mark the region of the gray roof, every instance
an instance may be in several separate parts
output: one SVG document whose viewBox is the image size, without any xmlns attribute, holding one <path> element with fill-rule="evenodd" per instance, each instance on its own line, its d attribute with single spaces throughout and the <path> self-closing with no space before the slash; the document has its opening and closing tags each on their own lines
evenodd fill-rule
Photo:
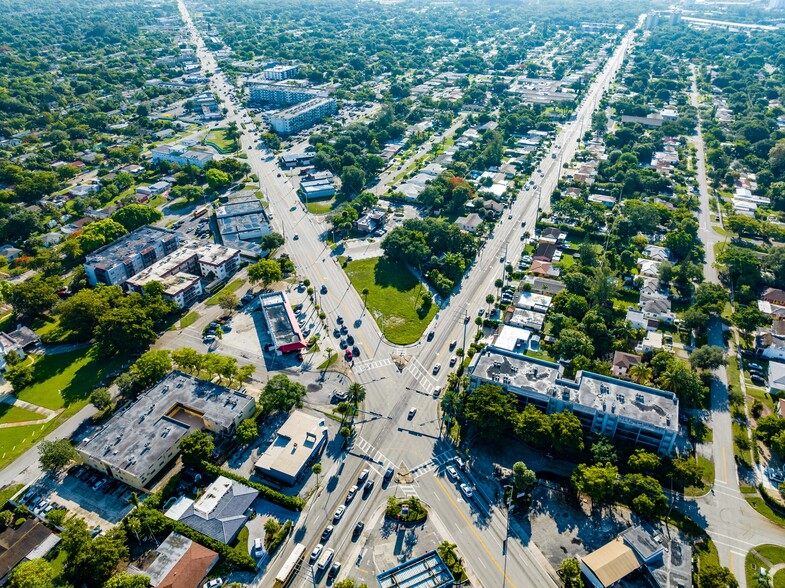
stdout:
<svg viewBox="0 0 785 588">
<path fill-rule="evenodd" d="M 178 238 L 177 233 L 167 229 L 148 225 L 139 228 L 121 237 L 115 241 L 98 249 L 86 257 L 86 264 L 101 268 L 109 269 L 119 263 L 140 253 L 159 242 Z"/>
<path fill-rule="evenodd" d="M 222 432 L 229 430 L 234 423 L 242 419 L 249 404 L 255 404 L 254 399 L 246 395 L 178 371 L 173 371 L 135 401 L 132 405 L 113 416 L 93 437 L 85 439 L 78 447 L 79 451 L 85 453 L 117 470 L 125 471 L 135 476 L 143 475 L 190 431 L 205 428 L 205 422 L 209 422 L 211 430 Z"/>
<path fill-rule="evenodd" d="M 377 575 L 377 580 L 381 588 L 436 588 L 452 586 L 454 579 L 448 567 L 436 551 L 431 551 L 420 556 L 404 562 Z"/>
<path fill-rule="evenodd" d="M 183 497 L 166 512 L 166 516 L 185 524 L 197 531 L 224 543 L 230 543 L 236 536 L 247 520 L 245 513 L 259 494 L 257 490 L 220 475 L 207 489 L 199 500 L 195 502 L 190 499 Z"/>
</svg>

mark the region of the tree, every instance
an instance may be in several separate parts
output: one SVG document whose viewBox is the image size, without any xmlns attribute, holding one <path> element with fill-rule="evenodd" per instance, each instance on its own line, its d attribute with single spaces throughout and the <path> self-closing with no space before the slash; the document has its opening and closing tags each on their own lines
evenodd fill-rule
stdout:
<svg viewBox="0 0 785 588">
<path fill-rule="evenodd" d="M 498 439 L 509 429 L 517 416 L 515 395 L 504 393 L 501 387 L 487 384 L 483 384 L 468 393 L 464 404 L 464 416 L 468 422 L 472 424 L 479 435 L 488 439 Z"/>
<path fill-rule="evenodd" d="M 71 444 L 69 439 L 64 438 L 55 441 L 45 440 L 41 441 L 38 446 L 39 454 L 39 462 L 41 466 L 45 471 L 57 473 L 62 470 L 69 464 L 77 458 L 77 453 Z"/>
<path fill-rule="evenodd" d="M 317 487 L 319 484 L 319 476 L 321 475 L 322 471 L 322 466 L 321 462 L 317 462 L 312 465 L 312 473 L 317 476 Z"/>
<path fill-rule="evenodd" d="M 236 432 L 236 440 L 242 445 L 248 445 L 258 438 L 258 427 L 254 418 L 250 418 L 241 422 L 238 426 Z"/>
<path fill-rule="evenodd" d="M 61 289 L 63 284 L 62 280 L 58 277 L 42 278 L 38 277 L 18 284 L 13 284 L 9 287 L 5 298 L 12 305 L 15 316 L 19 319 L 31 319 L 41 315 L 52 308 L 58 301 L 57 291 Z"/>
<path fill-rule="evenodd" d="M 220 308 L 227 311 L 231 311 L 235 309 L 239 303 L 239 299 L 237 295 L 233 292 L 227 290 L 223 290 L 217 297 L 218 304 Z"/>
<path fill-rule="evenodd" d="M 695 292 L 694 302 L 697 307 L 707 313 L 720 314 L 728 300 L 728 292 L 724 287 L 719 284 L 708 282 L 703 282 L 698 287 Z"/>
<path fill-rule="evenodd" d="M 150 578 L 141 574 L 130 574 L 123 572 L 108 579 L 104 584 L 103 588 L 147 588 L 150 584 Z"/>
<path fill-rule="evenodd" d="M 60 318 L 60 327 L 64 330 L 75 334 L 79 340 L 86 341 L 92 338 L 102 317 L 110 311 L 110 300 L 122 298 L 123 294 L 119 287 L 102 287 L 81 290 L 59 304 L 56 310 Z"/>
<path fill-rule="evenodd" d="M 631 366 L 628 370 L 628 374 L 632 380 L 639 384 L 648 385 L 651 381 L 653 373 L 652 367 L 645 363 L 641 362 Z"/>
<path fill-rule="evenodd" d="M 615 464 L 618 460 L 618 454 L 615 447 L 609 438 L 605 436 L 598 436 L 592 444 L 591 446 L 592 460 L 594 464 L 608 463 Z"/>
<path fill-rule="evenodd" d="M 111 396 L 108 391 L 105 387 L 101 387 L 93 390 L 90 396 L 90 402 L 100 411 L 111 405 Z"/>
<path fill-rule="evenodd" d="M 558 339 L 554 345 L 554 350 L 557 356 L 566 360 L 570 360 L 579 355 L 590 358 L 595 354 L 594 347 L 590 338 L 584 333 L 575 329 L 565 329 L 561 331 Z"/>
<path fill-rule="evenodd" d="M 705 331 L 708 326 L 709 316 L 699 306 L 692 306 L 686 310 L 683 315 L 682 323 L 685 328 L 701 332 Z"/>
<path fill-rule="evenodd" d="M 253 284 L 260 282 L 265 288 L 274 282 L 281 280 L 283 275 L 280 266 L 275 260 L 263 259 L 258 262 L 248 267 L 248 275 L 249 281 Z"/>
<path fill-rule="evenodd" d="M 738 588 L 738 582 L 730 570 L 726 567 L 721 567 L 716 564 L 711 563 L 701 566 L 699 574 L 699 584 L 701 588 Z"/>
<path fill-rule="evenodd" d="M 15 567 L 11 572 L 5 585 L 9 588 L 54 588 L 54 572 L 52 567 L 45 559 L 32 559 L 34 560 L 24 561 Z"/>
<path fill-rule="evenodd" d="M 521 493 L 530 493 L 535 487 L 537 480 L 535 472 L 529 469 L 524 462 L 516 462 L 513 466 L 513 487 L 516 494 Z"/>
<path fill-rule="evenodd" d="M 584 584 L 582 579 L 580 565 L 576 558 L 569 558 L 562 561 L 559 572 L 564 584 L 565 588 L 584 588 Z"/>
<path fill-rule="evenodd" d="M 596 502 L 602 502 L 610 500 L 613 496 L 618 472 L 618 468 L 610 464 L 599 464 L 593 465 L 579 464 L 572 477 L 573 484 L 578 492 L 586 495 Z"/>
<path fill-rule="evenodd" d="M 349 165 L 342 169 L 340 176 L 341 177 L 342 187 L 343 191 L 349 194 L 359 194 L 365 185 L 366 181 L 365 172 L 357 166 Z"/>
<path fill-rule="evenodd" d="M 367 305 L 367 298 L 370 293 L 370 292 L 369 288 L 365 287 L 366 288 L 363 288 L 361 293 L 363 297 L 364 310 Z M 431 299 L 432 301 L 432 296 Z"/>
<path fill-rule="evenodd" d="M 720 367 L 726 364 L 725 353 L 721 347 L 709 345 L 704 345 L 694 350 L 690 356 L 689 360 L 692 367 L 707 370 L 712 370 Z"/>
<path fill-rule="evenodd" d="M 356 407 L 364 401 L 366 395 L 366 391 L 364 387 L 358 382 L 354 382 L 348 387 L 349 398 L 350 402 Z"/>
<path fill-rule="evenodd" d="M 129 232 L 120 224 L 110 218 L 93 222 L 86 225 L 78 237 L 79 245 L 83 253 L 89 253 L 120 238 Z"/>
<path fill-rule="evenodd" d="M 264 388 L 261 395 L 260 402 L 264 412 L 269 412 L 272 410 L 281 410 L 287 412 L 296 407 L 300 408 L 303 404 L 303 399 L 306 394 L 306 390 L 304 386 L 297 382 L 290 381 L 286 375 L 282 374 L 278 374 L 270 379 Z"/>
<path fill-rule="evenodd" d="M 517 415 L 517 420 L 515 424 L 515 432 L 521 439 L 525 443 L 539 449 L 546 449 L 552 447 L 553 437 L 553 430 L 551 424 L 550 416 L 531 405 L 527 405 L 522 412 Z"/>
<path fill-rule="evenodd" d="M 112 214 L 111 219 L 115 221 L 124 227 L 126 231 L 130 232 L 142 226 L 152 224 L 160 220 L 163 216 L 161 212 L 155 208 L 141 204 L 130 204 L 118 210 Z"/>
<path fill-rule="evenodd" d="M 13 391 L 16 395 L 26 387 L 33 383 L 34 377 L 33 367 L 27 361 L 8 365 L 5 372 L 4 377 L 11 385 Z"/>
<path fill-rule="evenodd" d="M 140 356 L 132 366 L 130 371 L 134 374 L 139 384 L 143 388 L 147 388 L 159 381 L 172 370 L 172 361 L 168 350 L 153 350 L 147 352 Z"/>
<path fill-rule="evenodd" d="M 634 453 L 628 458 L 628 467 L 635 472 L 652 472 L 658 469 L 660 465 L 660 459 L 656 454 L 640 449 L 636 449 Z"/>
<path fill-rule="evenodd" d="M 760 311 L 756 306 L 748 306 L 739 309 L 731 315 L 731 321 L 733 325 L 742 331 L 747 334 L 752 333 L 758 327 L 766 324 L 768 320 L 765 314 Z"/>
<path fill-rule="evenodd" d="M 226 172 L 213 168 L 206 171 L 206 178 L 208 185 L 212 190 L 217 192 L 229 186 L 232 182 L 231 177 Z"/>
<path fill-rule="evenodd" d="M 136 351 L 142 349 L 155 341 L 157 336 L 153 328 L 153 321 L 142 308 L 129 306 L 122 306 L 111 310 L 102 317 L 97 327 L 95 334 L 96 342 L 103 353 L 108 355 Z"/>
<path fill-rule="evenodd" d="M 204 198 L 204 190 L 200 186 L 192 185 L 180 185 L 172 188 L 171 193 L 171 197 L 174 199 L 183 198 L 188 202 L 193 202 L 202 201 Z"/>
<path fill-rule="evenodd" d="M 560 455 L 574 455 L 583 451 L 584 444 L 582 427 L 580 421 L 572 412 L 564 411 L 550 415 L 551 426 L 552 430 L 553 448 Z"/>
<path fill-rule="evenodd" d="M 266 235 L 261 239 L 260 244 L 263 250 L 269 251 L 273 251 L 277 249 L 283 245 L 285 241 L 284 237 L 279 233 L 273 232 Z"/>
<path fill-rule="evenodd" d="M 171 352 L 171 358 L 174 364 L 180 369 L 194 373 L 198 373 L 202 368 L 204 361 L 204 356 L 192 348 L 184 347 L 182 348 Z"/>
<path fill-rule="evenodd" d="M 671 462 L 673 469 L 672 475 L 674 479 L 680 483 L 685 487 L 698 487 L 702 486 L 702 480 L 704 472 L 703 469 L 695 459 L 689 458 L 674 458 Z"/>
<path fill-rule="evenodd" d="M 185 465 L 193 467 L 200 468 L 202 462 L 208 460 L 211 456 L 215 448 L 212 436 L 203 431 L 195 430 L 181 439 L 180 446 L 182 460 Z"/>
</svg>

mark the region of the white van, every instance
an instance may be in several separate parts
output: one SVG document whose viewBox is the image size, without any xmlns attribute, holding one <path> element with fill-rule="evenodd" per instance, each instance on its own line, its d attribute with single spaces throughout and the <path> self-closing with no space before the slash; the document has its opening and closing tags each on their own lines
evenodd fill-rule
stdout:
<svg viewBox="0 0 785 588">
<path fill-rule="evenodd" d="M 328 568 L 328 567 L 332 561 L 334 555 L 334 551 L 332 548 L 328 548 L 324 553 L 317 565 L 317 568 L 321 571 L 323 571 Z"/>
</svg>

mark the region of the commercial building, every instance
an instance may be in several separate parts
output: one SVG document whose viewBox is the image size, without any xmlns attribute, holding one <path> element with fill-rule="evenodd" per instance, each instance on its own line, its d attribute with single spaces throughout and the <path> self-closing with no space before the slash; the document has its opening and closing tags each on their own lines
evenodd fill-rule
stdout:
<svg viewBox="0 0 785 588">
<path fill-rule="evenodd" d="M 127 572 L 133 575 L 146 575 L 152 588 L 199 588 L 207 575 L 220 558 L 216 552 L 177 533 L 172 532 L 157 548 L 144 554 L 141 559 L 129 566 Z"/>
<path fill-rule="evenodd" d="M 268 80 L 274 80 L 278 81 L 293 78 L 299 73 L 299 66 L 295 65 L 277 65 L 268 69 L 267 69 L 262 72 L 263 77 Z"/>
<path fill-rule="evenodd" d="M 381 588 L 445 588 L 453 585 L 454 578 L 448 567 L 437 551 L 431 551 L 404 562 L 377 575 L 377 580 Z"/>
<path fill-rule="evenodd" d="M 253 415 L 257 404 L 252 397 L 178 371 L 173 371 L 137 399 L 134 403 L 113 416 L 94 436 L 86 438 L 76 448 L 84 463 L 135 488 L 144 489 L 164 467 L 179 454 L 179 441 L 193 430 L 206 430 L 218 436 L 233 434 L 238 424 Z"/>
<path fill-rule="evenodd" d="M 285 292 L 273 292 L 260 296 L 260 306 L 266 321 L 275 349 L 278 354 L 302 350 L 306 347 L 306 343 Z"/>
<path fill-rule="evenodd" d="M 84 266 L 88 281 L 92 287 L 98 284 L 113 285 L 122 285 L 130 278 L 160 259 L 176 250 L 179 245 L 179 237 L 175 231 L 152 226 L 143 226 L 121 237 L 112 243 L 100 248 L 87 256 Z"/>
<path fill-rule="evenodd" d="M 301 153 L 299 154 L 287 154 L 280 157 L 280 162 L 284 167 L 289 168 L 312 165 L 315 153 Z"/>
<path fill-rule="evenodd" d="M 269 122 L 273 130 L 280 134 L 284 135 L 294 133 L 311 126 L 323 118 L 333 114 L 337 111 L 336 100 L 329 98 L 313 98 L 291 107 L 278 113 L 278 114 L 269 117 Z"/>
<path fill-rule="evenodd" d="M 252 82 L 248 84 L 249 98 L 252 103 L 266 103 L 282 105 L 292 105 L 307 101 L 319 97 L 326 97 L 327 93 L 317 91 L 310 89 L 288 84 L 274 84 L 266 83 Z"/>
<path fill-rule="evenodd" d="M 323 418 L 312 416 L 302 411 L 294 411 L 279 429 L 273 442 L 260 457 L 255 464 L 256 471 L 261 475 L 287 485 L 294 485 L 299 477 L 307 470 L 307 466 L 313 461 L 325 445 L 328 437 L 328 431 Z"/>
<path fill-rule="evenodd" d="M 678 399 L 673 393 L 581 370 L 571 380 L 564 375 L 564 366 L 490 346 L 474 357 L 469 369 L 471 389 L 483 384 L 497 385 L 507 392 L 517 395 L 521 406 L 532 405 L 546 413 L 570 411 L 579 419 L 586 433 L 590 435 L 602 435 L 665 455 L 672 453 L 678 432 Z"/>
<path fill-rule="evenodd" d="M 259 493 L 255 489 L 220 475 L 204 492 L 197 502 L 184 496 L 178 499 L 164 514 L 169 518 L 187 525 L 197 531 L 218 541 L 228 544 L 234 540 L 248 519 L 250 508 Z"/>
<path fill-rule="evenodd" d="M 160 282 L 164 287 L 164 296 L 175 302 L 182 308 L 192 305 L 203 293 L 203 277 L 209 280 L 228 278 L 240 268 L 240 250 L 215 244 L 208 243 L 188 242 L 175 251 L 127 280 L 126 285 L 130 291 L 142 293 L 145 285 L 153 281 Z"/>
<path fill-rule="evenodd" d="M 224 242 L 258 239 L 272 232 L 272 228 L 265 214 L 261 201 L 253 195 L 248 195 L 231 200 L 220 207 L 216 211 L 216 220 L 219 232 Z"/>
<path fill-rule="evenodd" d="M 323 198 L 329 198 L 335 195 L 336 192 L 335 185 L 332 178 L 319 178 L 321 179 L 305 180 L 300 183 L 299 190 L 300 194 L 307 200 L 305 201 Z"/>
<path fill-rule="evenodd" d="M 205 164 L 213 159 L 213 155 L 208 152 L 191 149 L 181 145 L 162 145 L 151 149 L 152 163 L 157 163 L 161 161 L 165 161 L 183 166 L 188 165 L 193 165 L 200 168 L 204 167 Z"/>
</svg>

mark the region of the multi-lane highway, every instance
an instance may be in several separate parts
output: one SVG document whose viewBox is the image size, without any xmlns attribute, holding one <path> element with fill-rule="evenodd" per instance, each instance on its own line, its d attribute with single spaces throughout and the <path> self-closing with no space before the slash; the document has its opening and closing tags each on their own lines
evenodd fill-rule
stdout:
<svg viewBox="0 0 785 588">
<path fill-rule="evenodd" d="M 336 559 L 345 565 L 340 577 L 358 577 L 368 573 L 363 561 L 370 557 L 365 546 L 368 537 L 378 532 L 387 495 L 416 495 L 430 507 L 432 521 L 457 544 L 475 581 L 486 586 L 555 586 L 554 571 L 527 536 L 505 541 L 507 530 L 506 514 L 489 498 L 476 491 L 472 499 L 464 499 L 456 485 L 444 477 L 444 466 L 456 456 L 453 446 L 441 439 L 438 404 L 431 391 L 446 382 L 447 368 L 434 377 L 431 370 L 436 363 L 448 366 L 451 340 L 463 346 L 465 328 L 468 338 L 474 334 L 473 318 L 509 259 L 515 260 L 523 247 L 519 236 L 525 229 L 533 233 L 538 206 L 546 210 L 562 169 L 560 163 L 572 159 L 583 129 L 589 128 L 591 114 L 619 68 L 633 35 L 628 33 L 588 91 L 572 122 L 564 126 L 551 146 L 557 157 L 546 152 L 534 177 L 536 189 L 522 191 L 479 254 L 475 265 L 468 271 L 458 291 L 446 301 L 430 327 L 435 337 L 405 348 L 388 344 L 375 322 L 364 311 L 362 299 L 352 287 L 324 238 L 326 226 L 305 211 L 290 182 L 266 151 L 259 150 L 247 113 L 232 97 L 233 90 L 217 70 L 213 55 L 207 50 L 182 0 L 179 9 L 190 31 L 204 72 L 211 73 L 211 85 L 227 112 L 226 122 L 235 121 L 243 131 L 240 143 L 268 201 L 274 227 L 287 237 L 286 249 L 296 265 L 299 274 L 309 278 L 317 291 L 317 299 L 332 326 L 340 315 L 349 325 L 362 353 L 352 366 L 355 379 L 368 390 L 363 413 L 356 422 L 358 435 L 351 450 L 330 471 L 324 472 L 321 490 L 311 498 L 282 554 L 288 552 L 295 539 L 305 544 L 309 553 L 318 542 L 323 530 L 362 469 L 368 467 L 377 485 L 369 497 L 355 497 L 326 545 L 336 549 Z M 259 575 L 256 585 L 269 585 L 286 556 L 272 561 L 266 576 Z M 391 465 L 399 473 L 389 487 L 381 488 L 381 475 Z M 365 523 L 365 531 L 356 541 L 350 536 L 358 519 Z M 312 585 L 305 566 L 294 585 Z M 463 481 L 473 483 L 471 471 L 461 474 Z M 463 319 L 467 313 L 471 318 L 467 326 Z M 367 583 L 373 578 L 359 577 Z"/>
</svg>

